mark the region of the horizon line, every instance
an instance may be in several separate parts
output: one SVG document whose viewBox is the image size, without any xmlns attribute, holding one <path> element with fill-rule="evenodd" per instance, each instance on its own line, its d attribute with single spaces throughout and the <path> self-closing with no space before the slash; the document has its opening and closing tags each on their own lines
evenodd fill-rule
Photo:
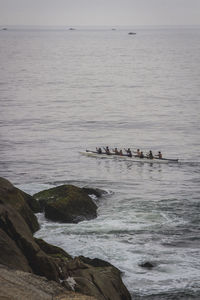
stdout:
<svg viewBox="0 0 200 300">
<path fill-rule="evenodd" d="M 169 27 L 181 27 L 186 26 L 190 27 L 195 26 L 200 26 L 200 24 L 136 24 L 120 25 L 114 24 L 116 25 L 82 25 L 74 24 L 70 25 L 48 24 L 0 24 L 1 27 L 9 26 L 13 27 L 14 26 L 25 26 L 30 27 L 28 26 L 35 27 L 39 27 L 37 26 L 44 27 L 107 27 L 111 28 L 120 27 L 135 27 L 133 26 L 139 27 L 143 26 L 148 27 L 158 27 L 162 26 Z"/>
</svg>

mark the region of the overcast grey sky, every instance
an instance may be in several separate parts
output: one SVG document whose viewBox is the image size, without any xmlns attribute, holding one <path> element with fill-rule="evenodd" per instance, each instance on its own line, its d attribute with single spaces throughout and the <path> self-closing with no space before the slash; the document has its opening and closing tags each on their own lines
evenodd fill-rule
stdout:
<svg viewBox="0 0 200 300">
<path fill-rule="evenodd" d="M 0 0 L 0 25 L 63 25 L 67 26 L 74 25 L 107 25 L 111 26 L 118 25 L 200 25 L 200 0 Z"/>
</svg>

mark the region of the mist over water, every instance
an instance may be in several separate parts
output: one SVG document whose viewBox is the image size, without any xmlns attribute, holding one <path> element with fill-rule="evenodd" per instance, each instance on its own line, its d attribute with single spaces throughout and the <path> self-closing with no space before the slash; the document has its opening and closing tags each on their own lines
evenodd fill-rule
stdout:
<svg viewBox="0 0 200 300">
<path fill-rule="evenodd" d="M 97 201 L 98 207 L 98 218 L 76 224 L 61 224 L 47 221 L 42 214 L 37 214 L 42 228 L 35 235 L 61 247 L 72 255 L 82 255 L 107 260 L 123 271 L 124 282 L 135 299 L 200 299 L 200 237 L 199 233 L 200 191 L 199 113 L 200 85 L 200 28 L 137 28 L 135 36 L 128 35 L 128 30 L 39 30 L 14 30 L 0 31 L 0 59 L 1 63 L 0 80 L 0 174 L 28 193 L 33 194 L 41 190 L 66 183 L 81 186 L 99 187 L 106 191 L 106 195 Z M 111 147 L 142 149 L 145 153 L 151 149 L 154 153 L 161 150 L 165 157 L 181 159 L 179 164 L 145 164 L 113 159 L 101 159 L 82 156 L 79 151 L 107 145 Z M 151 270 L 138 266 L 144 261 L 151 261 L 156 266 Z"/>
</svg>

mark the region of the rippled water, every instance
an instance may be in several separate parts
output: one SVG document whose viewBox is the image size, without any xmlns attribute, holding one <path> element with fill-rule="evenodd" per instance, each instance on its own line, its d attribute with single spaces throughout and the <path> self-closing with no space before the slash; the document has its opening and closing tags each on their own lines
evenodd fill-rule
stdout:
<svg viewBox="0 0 200 300">
<path fill-rule="evenodd" d="M 199 116 L 200 84 L 200 28 L 137 28 L 135 37 L 128 35 L 128 30 L 74 30 L 18 30 L 14 28 L 7 31 L 0 31 L 0 59 L 1 63 L 0 82 L 0 176 L 5 177 L 24 190 L 32 194 L 43 189 L 65 183 L 103 188 L 108 193 L 98 201 L 98 219 L 77 224 L 60 224 L 47 221 L 40 213 L 41 229 L 36 236 L 62 247 L 71 254 L 102 258 L 111 262 L 123 271 L 123 279 L 134 299 L 200 299 L 200 244 L 199 225 L 200 163 L 199 140 L 200 120 Z M 157 165 L 134 163 L 129 161 L 92 158 L 83 156 L 78 152 L 87 148 L 93 149 L 98 146 L 142 148 L 145 152 L 151 149 L 155 151 L 162 150 L 165 157 L 180 158 L 180 163 Z M 152 270 L 141 268 L 139 264 L 148 260 L 156 265 Z"/>
</svg>

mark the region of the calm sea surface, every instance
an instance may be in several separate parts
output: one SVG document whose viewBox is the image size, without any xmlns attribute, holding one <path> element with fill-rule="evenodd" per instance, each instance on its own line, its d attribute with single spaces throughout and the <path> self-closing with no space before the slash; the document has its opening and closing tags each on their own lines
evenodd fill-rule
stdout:
<svg viewBox="0 0 200 300">
<path fill-rule="evenodd" d="M 135 28 L 137 35 L 128 35 L 130 29 L 74 30 L 22 29 L 11 28 L 0 33 L 0 176 L 7 178 L 20 188 L 31 194 L 41 190 L 66 183 L 81 186 L 99 187 L 108 192 L 103 198 L 98 200 L 98 219 L 77 224 L 60 224 L 47 221 L 42 214 L 38 214 L 42 229 L 35 235 L 51 243 L 60 246 L 74 256 L 81 255 L 107 260 L 122 270 L 124 282 L 135 299 L 200 299 L 200 150 L 200 28 Z M 151 165 L 120 160 L 91 158 L 83 156 L 78 152 L 106 145 L 120 148 L 129 147 L 133 149 L 140 148 L 145 152 L 151 149 L 156 152 L 160 149 L 165 157 L 180 158 L 180 163 L 176 164 Z M 138 265 L 147 260 L 156 265 L 151 271 Z"/>
</svg>

